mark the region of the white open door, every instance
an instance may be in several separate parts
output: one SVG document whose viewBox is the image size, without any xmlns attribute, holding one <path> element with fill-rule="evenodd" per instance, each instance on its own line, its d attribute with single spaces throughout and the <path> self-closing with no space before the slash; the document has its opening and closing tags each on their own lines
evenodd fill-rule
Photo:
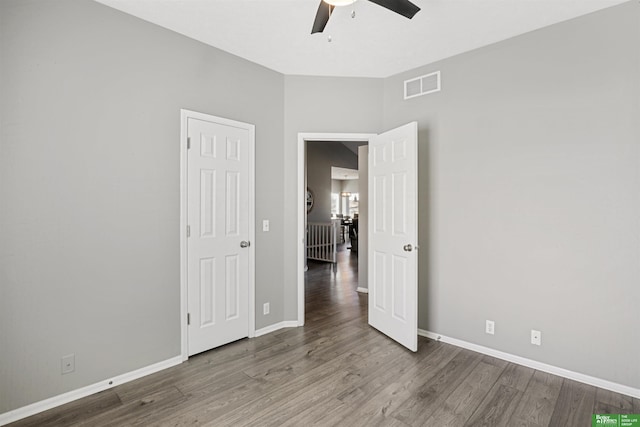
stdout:
<svg viewBox="0 0 640 427">
<path fill-rule="evenodd" d="M 187 120 L 187 131 L 189 146 L 187 157 L 188 216 L 187 262 L 188 310 L 188 354 L 192 355 L 249 336 L 249 298 L 250 264 L 250 232 L 251 208 L 250 161 L 252 157 L 254 126 L 200 114 L 194 113 Z"/>
<path fill-rule="evenodd" d="M 369 311 L 369 324 L 411 350 L 417 352 L 417 239 L 417 123 L 413 122 L 374 137 L 369 144 Z"/>
</svg>

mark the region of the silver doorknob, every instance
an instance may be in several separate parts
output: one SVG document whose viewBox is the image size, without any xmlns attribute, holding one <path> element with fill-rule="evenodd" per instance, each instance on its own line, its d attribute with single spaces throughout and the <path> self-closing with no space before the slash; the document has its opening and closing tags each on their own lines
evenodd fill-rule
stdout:
<svg viewBox="0 0 640 427">
<path fill-rule="evenodd" d="M 411 244 L 408 244 L 404 245 L 403 249 L 405 250 L 403 251 L 411 252 L 413 248 Z"/>
<path fill-rule="evenodd" d="M 246 248 L 250 246 L 250 242 L 248 241 L 241 241 L 240 246 L 242 248 Z"/>
</svg>

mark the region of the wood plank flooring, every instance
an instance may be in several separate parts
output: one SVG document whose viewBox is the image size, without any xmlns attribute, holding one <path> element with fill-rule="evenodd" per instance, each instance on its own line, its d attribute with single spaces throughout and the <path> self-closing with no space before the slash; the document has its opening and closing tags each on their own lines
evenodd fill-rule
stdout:
<svg viewBox="0 0 640 427">
<path fill-rule="evenodd" d="M 193 357 L 183 364 L 22 420 L 12 426 L 300 426 L 590 426 L 593 413 L 640 413 L 640 400 L 589 386 L 439 342 L 420 337 L 418 353 L 407 351 L 367 325 L 367 295 L 357 293 L 357 257 L 343 246 L 339 254 L 340 262 L 336 274 L 328 264 L 310 263 L 306 288 L 306 323 L 304 327 L 281 330 L 258 338 L 242 340 Z"/>
</svg>

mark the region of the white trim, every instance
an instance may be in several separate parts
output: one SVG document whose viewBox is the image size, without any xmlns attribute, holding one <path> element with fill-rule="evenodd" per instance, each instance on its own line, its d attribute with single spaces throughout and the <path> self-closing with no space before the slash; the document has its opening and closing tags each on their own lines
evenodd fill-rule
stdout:
<svg viewBox="0 0 640 427">
<path fill-rule="evenodd" d="M 368 288 L 361 287 L 357 287 L 357 292 L 364 293 L 368 294 L 369 292 Z"/>
<path fill-rule="evenodd" d="M 249 242 L 255 242 L 255 125 L 223 118 L 193 111 L 181 109 L 180 154 L 180 257 L 181 333 L 181 355 L 183 361 L 188 359 L 188 327 L 187 322 L 188 302 L 187 251 L 187 238 L 186 234 L 188 215 L 187 209 L 188 203 L 187 175 L 188 171 L 187 157 L 187 122 L 189 118 L 199 119 L 247 130 L 249 134 L 249 208 L 248 216 L 249 226 Z M 255 244 L 249 246 L 249 279 L 248 337 L 252 339 L 255 335 Z"/>
<path fill-rule="evenodd" d="M 180 307 L 181 341 L 181 354 L 183 362 L 188 359 L 188 330 L 186 321 L 188 310 L 188 297 L 187 240 L 186 233 L 188 217 L 188 189 L 187 184 L 188 180 L 187 145 L 188 131 L 187 120 L 191 112 L 188 110 L 181 109 L 180 136 L 180 242 Z"/>
<path fill-rule="evenodd" d="M 305 306 L 304 297 L 305 248 L 305 239 L 306 207 L 304 202 L 306 193 L 305 177 L 306 141 L 340 142 L 355 141 L 369 142 L 376 134 L 364 133 L 298 133 L 297 182 L 297 196 L 296 200 L 297 210 L 297 300 L 298 326 L 303 326 L 305 314 L 304 307 Z"/>
<path fill-rule="evenodd" d="M 507 361 L 572 380 L 636 398 L 640 398 L 640 389 L 631 387 L 621 384 L 558 367 L 508 353 L 449 337 L 418 328 L 418 335 L 442 342 Z"/>
<path fill-rule="evenodd" d="M 39 413 L 91 395 L 111 388 L 182 363 L 182 356 L 177 356 L 151 365 L 87 386 L 77 389 L 7 412 L 0 415 L 0 426 L 8 424 Z"/>
<path fill-rule="evenodd" d="M 255 338 L 281 329 L 287 328 L 291 328 L 301 326 L 298 321 L 283 321 L 260 329 L 255 331 Z"/>
<path fill-rule="evenodd" d="M 249 306 L 248 319 L 249 325 L 248 334 L 248 338 L 255 338 L 255 249 L 256 245 L 255 224 L 255 132 L 255 125 L 245 124 L 249 133 L 249 169 L 248 173 L 249 181 L 249 200 L 248 225 L 249 241 L 253 243 L 249 247 L 249 277 L 248 290 Z"/>
</svg>

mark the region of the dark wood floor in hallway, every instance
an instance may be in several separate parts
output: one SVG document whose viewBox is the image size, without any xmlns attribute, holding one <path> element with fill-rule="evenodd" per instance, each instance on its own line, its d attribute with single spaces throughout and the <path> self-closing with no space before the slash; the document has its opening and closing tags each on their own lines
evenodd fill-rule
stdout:
<svg viewBox="0 0 640 427">
<path fill-rule="evenodd" d="M 640 413 L 640 400 L 582 384 L 443 343 L 421 338 L 417 354 L 406 350 L 367 325 L 367 295 L 358 293 L 356 257 L 343 247 L 336 273 L 327 264 L 310 263 L 306 287 L 306 323 L 304 327 L 280 330 L 254 339 L 245 339 L 193 357 L 183 364 L 11 424 L 17 426 L 148 426 L 152 425 L 173 426 L 209 425 L 214 426 L 521 426 L 590 426 L 593 413 Z"/>
</svg>

